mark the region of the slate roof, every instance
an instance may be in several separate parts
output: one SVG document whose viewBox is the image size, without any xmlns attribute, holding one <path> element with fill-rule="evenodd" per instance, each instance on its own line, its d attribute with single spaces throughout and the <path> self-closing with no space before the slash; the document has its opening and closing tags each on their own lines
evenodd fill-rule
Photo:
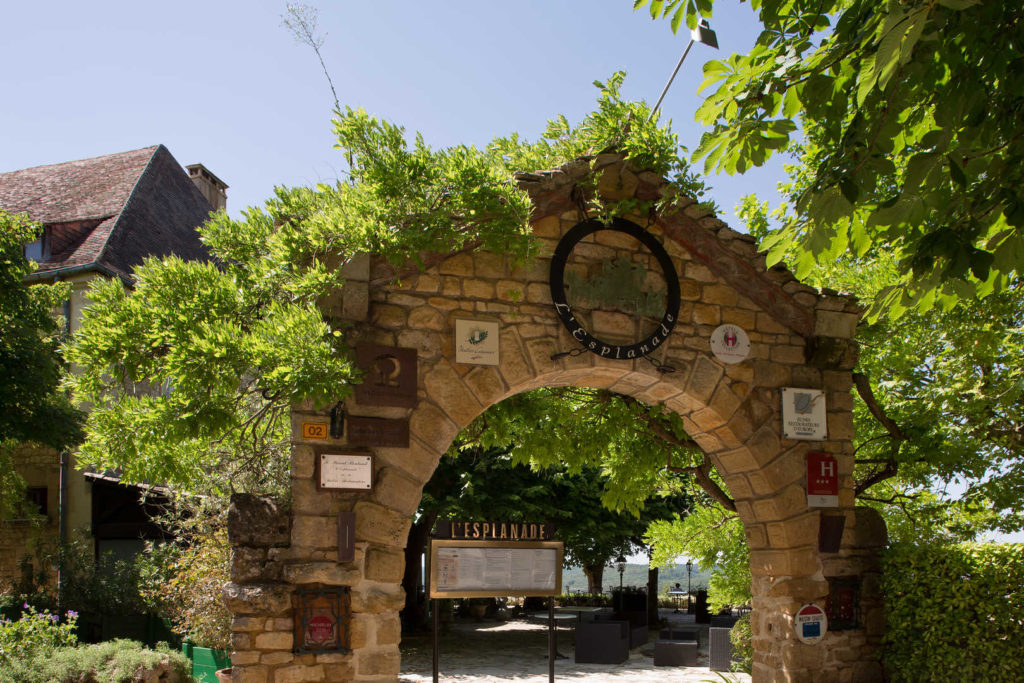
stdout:
<svg viewBox="0 0 1024 683">
<path fill-rule="evenodd" d="M 187 259 L 204 259 L 209 257 L 195 229 L 206 220 L 213 208 L 163 144 L 152 147 L 87 159 L 0 173 L 0 207 L 12 213 L 25 213 L 46 226 L 50 254 L 31 279 L 47 279 L 69 271 L 92 270 L 125 277 L 148 255 L 162 256 L 175 254 Z"/>
</svg>

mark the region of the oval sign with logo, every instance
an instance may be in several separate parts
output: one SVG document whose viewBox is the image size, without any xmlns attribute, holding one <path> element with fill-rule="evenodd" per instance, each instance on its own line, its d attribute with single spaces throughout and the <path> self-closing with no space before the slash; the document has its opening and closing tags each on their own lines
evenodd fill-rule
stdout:
<svg viewBox="0 0 1024 683">
<path fill-rule="evenodd" d="M 550 281 L 551 296 L 558 316 L 573 338 L 586 349 L 602 357 L 625 360 L 639 358 L 649 354 L 665 342 L 677 322 L 680 305 L 680 289 L 678 277 L 670 257 L 658 240 L 640 226 L 625 219 L 617 218 L 607 224 L 594 219 L 584 221 L 576 225 L 565 234 L 557 245 L 551 262 Z M 576 316 L 567 299 L 566 290 L 566 267 L 574 248 L 587 237 L 599 231 L 614 231 L 626 234 L 636 239 L 654 258 L 666 283 L 666 293 L 659 323 L 652 333 L 632 344 L 617 344 L 597 338 Z"/>
<path fill-rule="evenodd" d="M 710 340 L 711 349 L 716 358 L 728 364 L 735 364 L 743 361 L 748 357 L 750 350 L 750 341 L 746 332 L 738 326 L 730 324 L 723 324 L 716 328 L 712 334 Z"/>
<path fill-rule="evenodd" d="M 813 604 L 805 604 L 798 611 L 794 619 L 794 624 L 798 639 L 805 644 L 816 644 L 823 639 L 828 630 L 828 624 L 827 617 L 823 609 Z"/>
</svg>

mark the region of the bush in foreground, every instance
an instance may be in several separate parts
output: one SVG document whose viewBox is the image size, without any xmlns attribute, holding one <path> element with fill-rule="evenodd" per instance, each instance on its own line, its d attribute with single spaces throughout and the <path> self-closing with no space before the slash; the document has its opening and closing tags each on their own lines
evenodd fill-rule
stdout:
<svg viewBox="0 0 1024 683">
<path fill-rule="evenodd" d="M 190 683 L 194 681 L 191 675 L 189 662 L 182 654 L 163 647 L 147 649 L 137 642 L 128 640 L 115 640 L 93 645 L 74 647 L 61 647 L 45 652 L 39 651 L 27 657 L 7 660 L 0 664 L 0 683 L 132 683 L 149 679 L 144 677 L 146 672 L 162 667 L 166 667 L 166 675 L 159 679 L 164 683 Z"/>
</svg>

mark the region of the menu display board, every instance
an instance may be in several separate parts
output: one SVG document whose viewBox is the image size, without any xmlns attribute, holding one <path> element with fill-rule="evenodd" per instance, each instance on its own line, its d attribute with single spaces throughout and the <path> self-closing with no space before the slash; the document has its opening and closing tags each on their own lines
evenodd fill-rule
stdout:
<svg viewBox="0 0 1024 683">
<path fill-rule="evenodd" d="M 564 548 L 562 542 L 520 542 L 441 540 L 433 539 L 431 543 L 430 562 L 430 598 L 526 596 L 557 596 L 561 591 L 561 571 Z"/>
</svg>

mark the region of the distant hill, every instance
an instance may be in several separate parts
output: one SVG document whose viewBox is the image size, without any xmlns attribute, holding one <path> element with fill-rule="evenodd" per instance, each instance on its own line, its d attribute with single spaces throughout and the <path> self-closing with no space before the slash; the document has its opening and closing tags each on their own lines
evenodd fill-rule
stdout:
<svg viewBox="0 0 1024 683">
<path fill-rule="evenodd" d="M 687 571 L 684 564 L 671 568 L 660 568 L 659 573 L 659 593 L 665 592 L 678 581 L 685 591 L 687 584 Z M 563 569 L 562 582 L 562 592 L 587 592 L 588 587 L 586 577 L 582 569 L 575 567 Z M 648 565 L 627 564 L 623 577 L 623 585 L 647 587 Z M 691 576 L 691 586 L 693 591 L 707 587 L 709 572 L 701 571 L 695 564 Z M 613 567 L 606 567 L 603 577 L 603 586 L 606 592 L 619 585 L 618 571 Z"/>
</svg>

